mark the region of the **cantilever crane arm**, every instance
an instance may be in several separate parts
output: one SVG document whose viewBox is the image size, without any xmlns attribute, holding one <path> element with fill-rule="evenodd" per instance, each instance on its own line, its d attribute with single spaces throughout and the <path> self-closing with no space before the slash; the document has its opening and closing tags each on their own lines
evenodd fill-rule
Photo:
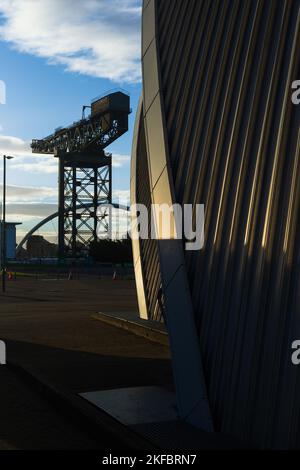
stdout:
<svg viewBox="0 0 300 470">
<path fill-rule="evenodd" d="M 97 112 L 86 118 L 74 123 L 70 126 L 66 128 L 61 128 L 51 135 L 40 140 L 34 139 L 31 145 L 33 153 L 54 154 L 85 151 L 83 150 L 101 151 L 122 135 L 128 131 L 128 116 L 130 113 L 130 109 L 126 110 L 125 109 L 119 110 L 115 108 L 111 109 L 108 107 Z"/>
<path fill-rule="evenodd" d="M 89 148 L 92 150 L 99 150 L 104 149 L 128 130 L 128 127 L 122 116 L 121 119 L 116 117 L 110 125 L 105 122 L 105 118 L 91 119 L 82 120 L 68 128 L 60 130 L 57 134 L 54 134 L 41 140 L 32 140 L 32 153 L 55 154 L 61 152 L 65 153 L 85 150 Z"/>
</svg>

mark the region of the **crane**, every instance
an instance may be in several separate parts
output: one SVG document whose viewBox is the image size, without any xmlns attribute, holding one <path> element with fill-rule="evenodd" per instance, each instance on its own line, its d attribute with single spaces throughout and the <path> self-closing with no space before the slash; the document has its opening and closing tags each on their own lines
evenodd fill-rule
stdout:
<svg viewBox="0 0 300 470">
<path fill-rule="evenodd" d="M 121 91 L 117 91 L 91 101 L 91 106 L 84 106 L 82 112 L 82 119 L 74 122 L 69 127 L 59 127 L 50 135 L 42 139 L 33 139 L 31 146 L 33 153 L 46 154 L 53 154 L 59 160 L 59 211 L 58 224 L 59 254 L 60 258 L 81 256 L 88 248 L 89 244 L 108 233 L 110 221 L 107 207 L 112 201 L 112 155 L 103 151 L 111 144 L 128 131 L 128 117 L 131 112 L 129 96 Z M 91 111 L 89 116 L 85 117 L 85 111 L 89 107 Z M 106 208 L 101 212 L 101 205 Z"/>
</svg>

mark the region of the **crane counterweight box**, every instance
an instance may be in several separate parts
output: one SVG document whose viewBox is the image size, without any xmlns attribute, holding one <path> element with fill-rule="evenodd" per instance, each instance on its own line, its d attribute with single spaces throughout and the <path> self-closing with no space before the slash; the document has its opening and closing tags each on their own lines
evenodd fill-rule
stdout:
<svg viewBox="0 0 300 470">
<path fill-rule="evenodd" d="M 94 117 L 95 115 L 104 113 L 106 111 L 110 112 L 114 112 L 118 111 L 130 113 L 130 97 L 122 92 L 116 92 L 108 95 L 104 97 L 99 99 L 95 99 L 91 104 L 91 116 Z"/>
</svg>

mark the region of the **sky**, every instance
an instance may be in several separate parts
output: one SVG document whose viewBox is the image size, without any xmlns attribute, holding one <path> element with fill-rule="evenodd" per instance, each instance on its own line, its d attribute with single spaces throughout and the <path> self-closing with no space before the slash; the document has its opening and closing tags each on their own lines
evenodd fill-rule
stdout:
<svg viewBox="0 0 300 470">
<path fill-rule="evenodd" d="M 141 0 L 54 0 L 0 0 L 0 93 L 0 155 L 8 154 L 16 157 L 7 164 L 7 221 L 23 222 L 17 229 L 18 240 L 43 218 L 56 211 L 57 205 L 57 160 L 51 156 L 31 154 L 30 143 L 33 138 L 42 138 L 52 133 L 57 127 L 71 124 L 80 118 L 83 105 L 89 105 L 93 98 L 115 89 L 122 89 L 130 94 L 132 111 L 129 132 L 106 149 L 113 154 L 113 197 L 124 202 L 129 199 L 130 158 L 132 135 L 136 109 L 141 90 L 140 41 Z M 57 240 L 57 219 L 39 232 L 53 242 Z M 2 162 L 0 162 L 0 181 L 2 182 Z"/>
</svg>

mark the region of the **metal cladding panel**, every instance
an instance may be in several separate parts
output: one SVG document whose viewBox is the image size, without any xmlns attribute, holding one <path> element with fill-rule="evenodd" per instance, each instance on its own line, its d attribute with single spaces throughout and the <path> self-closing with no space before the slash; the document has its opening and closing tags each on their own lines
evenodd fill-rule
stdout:
<svg viewBox="0 0 300 470">
<path fill-rule="evenodd" d="M 199 345 L 192 304 L 184 263 L 184 255 L 181 242 L 172 237 L 165 239 L 165 235 L 159 224 L 160 213 L 155 209 L 152 214 L 155 227 L 156 240 L 146 241 L 144 246 L 149 247 L 149 251 L 144 258 L 140 257 L 144 274 L 147 268 L 150 275 L 154 274 L 156 279 L 161 281 L 151 292 L 147 292 L 148 301 L 158 305 L 160 312 L 167 324 L 172 358 L 173 372 L 178 414 L 185 422 L 196 425 L 207 431 L 212 431 L 213 425 L 205 388 L 204 378 Z M 143 109 L 144 143 L 140 156 L 133 150 L 133 161 L 132 170 L 136 165 L 136 186 L 131 180 L 132 200 L 135 196 L 133 189 L 137 188 L 136 201 L 141 203 L 142 196 L 138 194 L 139 184 L 147 188 L 148 209 L 153 204 L 172 204 L 174 197 L 171 172 L 169 166 L 168 152 L 162 104 L 160 97 L 159 63 L 156 45 L 155 4 L 154 0 L 150 0 L 143 5 L 143 24 L 147 26 L 147 35 L 143 29 L 142 42 L 142 67 L 144 79 L 143 86 Z M 138 172 L 140 161 L 148 176 L 141 179 Z M 135 269 L 137 281 L 141 280 L 141 275 L 136 264 Z M 161 171 L 157 172 L 157 164 L 160 164 Z M 187 376 L 187 363 L 189 372 Z M 144 281 L 145 291 L 147 287 Z"/>
<path fill-rule="evenodd" d="M 205 203 L 206 232 L 204 249 L 198 252 L 186 252 L 185 259 L 201 350 L 209 399 L 216 429 L 233 434 L 260 447 L 300 448 L 300 373 L 291 361 L 291 343 L 300 337 L 300 271 L 298 242 L 300 233 L 300 163 L 299 159 L 300 137 L 300 107 L 291 103 L 291 82 L 300 78 L 300 0 L 164 0 L 156 1 L 156 40 L 153 44 L 157 49 L 161 99 L 166 127 L 165 131 L 176 203 Z M 143 267 L 159 282 L 159 261 L 148 243 L 144 250 Z M 139 199 L 150 199 L 147 182 L 148 164 L 146 158 L 138 163 Z M 147 293 L 149 303 L 156 294 L 151 289 Z M 144 76 L 149 72 L 145 61 Z M 143 29 L 149 26 L 145 17 Z M 150 9 L 148 17 L 155 18 Z"/>
<path fill-rule="evenodd" d="M 152 240 L 150 236 L 150 222 L 149 225 L 149 238 L 144 240 L 140 239 L 140 253 L 145 294 L 147 303 L 148 315 L 148 319 L 153 320 L 162 321 L 162 309 L 160 299 L 161 282 L 160 269 L 158 258 L 158 253 L 157 240 Z M 151 214 L 151 195 L 148 166 L 145 135 L 144 120 L 141 119 L 137 143 L 136 176 L 136 199 L 137 203 L 142 204 L 147 208 L 149 214 Z"/>
</svg>

